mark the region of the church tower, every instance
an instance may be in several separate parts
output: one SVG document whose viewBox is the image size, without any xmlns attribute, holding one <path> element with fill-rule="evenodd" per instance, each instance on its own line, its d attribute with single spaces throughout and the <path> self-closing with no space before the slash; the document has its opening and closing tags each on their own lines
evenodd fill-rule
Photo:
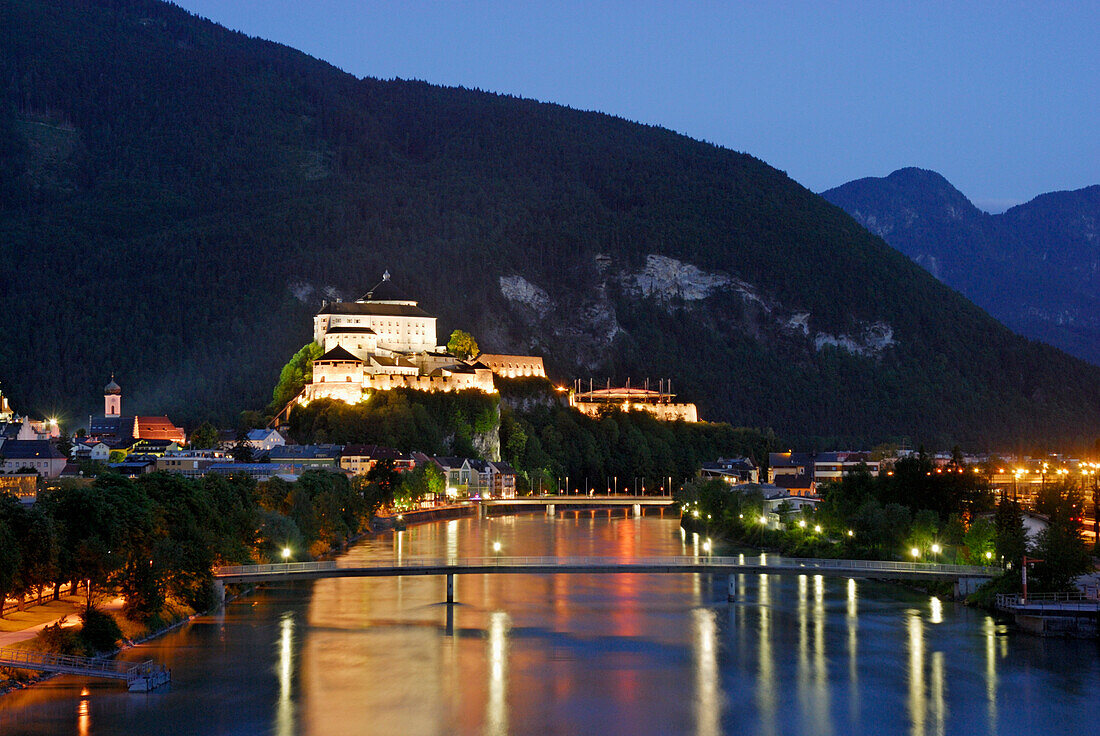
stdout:
<svg viewBox="0 0 1100 736">
<path fill-rule="evenodd" d="M 111 381 L 105 387 L 104 392 L 105 408 L 104 417 L 115 417 L 120 416 L 121 402 L 121 389 L 114 379 L 114 374 L 112 374 Z"/>
</svg>

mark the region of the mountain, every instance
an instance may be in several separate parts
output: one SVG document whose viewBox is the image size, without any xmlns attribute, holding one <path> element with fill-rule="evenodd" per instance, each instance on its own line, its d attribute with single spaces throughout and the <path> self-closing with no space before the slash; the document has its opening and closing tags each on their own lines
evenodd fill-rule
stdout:
<svg viewBox="0 0 1100 736">
<path fill-rule="evenodd" d="M 944 178 L 935 172 L 909 168 L 896 171 L 884 178 L 863 178 L 824 192 L 822 196 L 851 214 L 856 220 L 1021 334 L 1048 343 L 1100 366 L 1100 185 L 1074 191 L 1048 193 L 997 216 L 980 211 Z"/>
<path fill-rule="evenodd" d="M 1048 347 L 1018 337 L 823 199 L 754 157 L 613 117 L 507 96 L 399 80 L 359 79 L 287 47 L 229 31 L 168 4 L 142 0 L 45 2 L 0 2 L 0 311 L 0 379 L 18 409 L 78 417 L 101 408 L 99 389 L 115 373 L 127 411 L 165 413 L 190 425 L 207 417 L 230 422 L 239 409 L 264 407 L 283 363 L 310 338 L 313 313 L 323 298 L 356 298 L 388 269 L 398 287 L 440 318 L 440 335 L 466 328 L 488 352 L 535 352 L 558 379 L 670 377 L 680 397 L 697 402 L 702 417 L 774 429 L 793 443 L 853 445 L 902 436 L 931 445 L 1093 441 L 1100 418 L 1100 371 Z"/>
</svg>

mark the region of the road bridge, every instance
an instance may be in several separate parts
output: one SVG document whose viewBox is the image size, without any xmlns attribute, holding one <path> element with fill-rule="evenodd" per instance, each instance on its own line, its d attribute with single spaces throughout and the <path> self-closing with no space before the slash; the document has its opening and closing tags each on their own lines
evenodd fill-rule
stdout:
<svg viewBox="0 0 1100 736">
<path fill-rule="evenodd" d="M 625 558 L 615 557 L 547 557 L 406 558 L 396 561 L 381 561 L 352 565 L 331 561 L 221 567 L 214 571 L 216 590 L 220 600 L 224 600 L 224 584 L 308 580 L 337 577 L 445 576 L 447 581 L 447 603 L 454 603 L 454 576 L 473 574 L 664 574 L 700 573 L 728 575 L 728 596 L 731 601 L 736 598 L 736 575 L 748 573 L 787 575 L 807 575 L 924 581 L 953 581 L 959 591 L 969 591 L 992 576 L 989 567 L 884 561 L 784 558 L 762 554 L 758 556 L 678 556 Z"/>
</svg>

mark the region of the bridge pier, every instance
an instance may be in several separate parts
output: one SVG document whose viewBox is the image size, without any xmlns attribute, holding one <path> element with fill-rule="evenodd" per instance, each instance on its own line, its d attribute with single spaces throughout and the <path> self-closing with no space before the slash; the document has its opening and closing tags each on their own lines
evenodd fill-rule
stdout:
<svg viewBox="0 0 1100 736">
<path fill-rule="evenodd" d="M 965 598 L 977 590 L 982 585 L 990 580 L 990 578 L 974 577 L 961 577 L 956 580 L 954 587 L 954 597 L 957 599 Z"/>
<path fill-rule="evenodd" d="M 642 509 L 641 504 L 634 504 L 631 508 L 631 515 L 635 517 L 640 517 L 642 514 Z"/>
<path fill-rule="evenodd" d="M 737 578 L 735 574 L 728 574 L 727 593 L 727 602 L 735 602 L 737 598 Z"/>
<path fill-rule="evenodd" d="M 546 516 L 550 517 L 554 517 L 556 513 L 556 508 L 555 504 L 546 504 Z"/>
<path fill-rule="evenodd" d="M 225 583 L 220 580 L 215 580 L 213 584 L 213 589 L 216 608 L 222 608 L 225 604 Z"/>
<path fill-rule="evenodd" d="M 485 518 L 486 513 L 485 506 L 479 502 L 477 506 L 477 519 L 481 519 Z"/>
<path fill-rule="evenodd" d="M 450 573 L 446 575 L 446 581 L 447 605 L 453 605 L 455 601 L 454 598 L 454 573 Z"/>
</svg>

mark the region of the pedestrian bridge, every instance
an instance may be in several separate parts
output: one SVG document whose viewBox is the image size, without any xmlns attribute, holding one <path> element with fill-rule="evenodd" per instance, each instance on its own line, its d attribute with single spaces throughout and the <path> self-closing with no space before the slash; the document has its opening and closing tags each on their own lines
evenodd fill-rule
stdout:
<svg viewBox="0 0 1100 736">
<path fill-rule="evenodd" d="M 581 506 L 588 507 L 629 506 L 666 507 L 674 504 L 672 496 L 646 495 L 542 495 L 540 496 L 523 496 L 511 498 L 484 498 L 476 502 L 484 506 L 554 506 L 558 505 L 573 507 Z"/>
<path fill-rule="evenodd" d="M 736 575 L 748 573 L 783 575 L 819 575 L 833 577 L 928 581 L 954 581 L 964 590 L 971 590 L 976 583 L 993 577 L 990 568 L 977 566 L 881 561 L 789 558 L 761 554 L 757 556 L 679 556 L 623 558 L 619 557 L 505 557 L 404 558 L 396 561 L 381 561 L 352 565 L 332 561 L 236 566 L 215 568 L 214 575 L 220 598 L 224 595 L 224 584 L 289 581 L 341 577 L 447 576 L 447 602 L 453 602 L 454 575 L 473 574 L 644 574 L 699 573 L 728 575 L 730 600 L 736 595 Z"/>
<path fill-rule="evenodd" d="M 659 508 L 663 516 L 664 509 L 672 507 L 675 501 L 671 496 L 663 495 L 593 495 L 547 495 L 506 498 L 483 498 L 475 501 L 479 517 L 483 516 L 492 508 L 503 508 L 514 510 L 533 507 L 544 508 L 548 516 L 554 516 L 560 510 L 577 511 L 581 509 L 606 509 L 610 515 L 613 509 L 624 509 L 629 516 L 642 516 L 644 508 Z"/>
<path fill-rule="evenodd" d="M 170 670 L 151 661 L 138 663 L 109 659 L 103 659 L 57 654 L 10 648 L 0 648 L 0 667 L 30 670 L 124 680 L 130 691 L 146 692 L 170 681 Z"/>
</svg>

